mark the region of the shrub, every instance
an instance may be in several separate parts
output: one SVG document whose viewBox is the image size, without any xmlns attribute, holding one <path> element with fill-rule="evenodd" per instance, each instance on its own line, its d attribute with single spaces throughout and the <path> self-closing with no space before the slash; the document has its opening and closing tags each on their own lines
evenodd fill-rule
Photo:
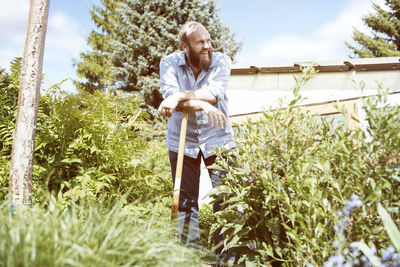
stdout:
<svg viewBox="0 0 400 267">
<path fill-rule="evenodd" d="M 213 206 L 209 204 L 204 204 L 200 207 L 199 212 L 199 222 L 200 236 L 201 244 L 211 249 L 214 245 L 213 235 L 210 232 L 211 226 L 214 222 L 215 220 L 214 219 Z"/>
<path fill-rule="evenodd" d="M 21 58 L 15 58 L 10 65 L 10 73 L 6 72 L 4 69 L 0 69 L 0 91 L 1 89 L 0 98 L 0 125 L 3 125 L 15 120 L 16 114 L 15 113 L 18 101 L 19 84 L 19 80 L 21 68 Z"/>
<path fill-rule="evenodd" d="M 3 69 L 0 69 L 0 199 L 3 199 L 8 193 L 8 185 L 9 163 L 11 154 L 12 136 L 16 115 L 18 99 L 20 70 L 21 68 L 21 58 L 16 58 L 11 62 L 10 73 Z"/>
<path fill-rule="evenodd" d="M 165 131 L 162 125 L 150 121 L 146 111 L 140 108 L 138 99 L 129 95 L 117 94 L 106 92 L 68 94 L 59 90 L 59 83 L 42 93 L 39 107 L 35 146 L 33 177 L 33 184 L 34 202 L 39 203 L 46 200 L 47 192 L 60 193 L 65 198 L 76 199 L 88 197 L 95 198 L 105 195 L 112 197 L 118 197 L 126 192 L 130 192 L 129 201 L 140 199 L 148 200 L 171 191 L 172 185 L 166 149 L 159 135 Z M 20 65 L 20 60 L 15 60 L 12 64 L 11 73 L 1 72 L 1 83 L 0 102 L 2 106 L 0 124 L 0 199 L 5 200 L 8 190 L 9 168 L 12 141 L 17 103 L 18 84 Z"/>
<path fill-rule="evenodd" d="M 88 196 L 94 198 L 104 195 L 116 197 L 130 190 L 130 200 L 140 198 L 147 200 L 166 192 L 172 187 L 170 179 L 167 158 L 160 160 L 160 154 L 166 155 L 166 151 L 149 124 L 145 122 L 147 113 L 139 108 L 138 99 L 120 94 L 116 95 L 105 92 L 97 92 L 90 94 L 67 95 L 57 91 L 53 91 L 41 98 L 35 149 L 35 168 L 34 179 L 37 183 L 46 185 L 44 192 L 48 190 L 55 192 L 61 191 L 65 197 L 76 199 Z"/>
<path fill-rule="evenodd" d="M 222 200 L 225 208 L 216 214 L 217 222 L 211 227 L 211 233 L 220 226 L 225 234 L 230 253 L 236 252 L 237 262 L 265 266 L 269 264 L 277 264 L 301 266 L 310 263 L 320 266 L 335 249 L 333 243 L 335 236 L 334 227 L 340 219 L 337 212 L 354 193 L 364 202 L 364 207 L 353 216 L 358 220 L 350 220 L 347 224 L 346 246 L 365 237 L 378 246 L 385 246 L 388 240 L 378 222 L 378 215 L 374 207 L 381 201 L 386 207 L 396 213 L 395 218 L 398 218 L 399 193 L 399 138 L 398 131 L 400 127 L 399 110 L 382 104 L 385 100 L 385 94 L 382 90 L 378 97 L 365 99 L 365 109 L 369 126 L 366 132 L 360 129 L 348 131 L 345 125 L 325 119 L 321 120 L 298 106 L 302 99 L 298 90 L 315 72 L 310 68 L 305 68 L 301 76 L 297 77 L 297 85 L 294 89 L 294 98 L 288 106 L 275 110 L 264 112 L 261 121 L 256 124 L 248 122 L 238 128 L 235 140 L 237 149 L 227 152 L 217 152 L 221 157 L 226 155 L 237 167 L 231 167 L 223 161 L 219 161 L 216 167 L 227 172 L 227 176 L 223 179 L 224 184 L 214 189 L 210 195 Z"/>
</svg>

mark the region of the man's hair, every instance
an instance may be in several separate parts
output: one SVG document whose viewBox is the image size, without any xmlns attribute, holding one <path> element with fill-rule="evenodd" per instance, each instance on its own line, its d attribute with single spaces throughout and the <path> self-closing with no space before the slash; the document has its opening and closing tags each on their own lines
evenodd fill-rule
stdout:
<svg viewBox="0 0 400 267">
<path fill-rule="evenodd" d="M 192 32 L 193 31 L 197 28 L 201 26 L 205 27 L 202 24 L 196 21 L 187 21 L 182 27 L 179 33 L 179 38 L 180 42 L 184 42 L 184 43 L 188 44 L 188 33 Z"/>
</svg>

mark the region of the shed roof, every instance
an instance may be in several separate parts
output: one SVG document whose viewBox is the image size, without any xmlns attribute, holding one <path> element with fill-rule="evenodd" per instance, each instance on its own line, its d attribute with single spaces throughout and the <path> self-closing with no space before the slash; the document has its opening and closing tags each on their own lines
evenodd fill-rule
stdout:
<svg viewBox="0 0 400 267">
<path fill-rule="evenodd" d="M 322 61 L 320 62 L 316 61 L 295 62 L 291 65 L 287 64 L 280 64 L 259 66 L 233 65 L 231 72 L 232 75 L 241 74 L 274 73 L 291 73 L 300 72 L 300 67 L 312 65 L 320 72 L 329 72 L 356 71 L 366 71 L 389 70 L 400 70 L 400 57 L 382 57 L 378 58 L 370 58 L 350 59 L 342 61 Z"/>
</svg>

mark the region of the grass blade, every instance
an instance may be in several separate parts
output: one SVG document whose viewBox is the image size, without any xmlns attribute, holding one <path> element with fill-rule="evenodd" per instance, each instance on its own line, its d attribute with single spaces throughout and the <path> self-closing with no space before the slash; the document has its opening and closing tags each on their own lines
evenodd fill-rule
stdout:
<svg viewBox="0 0 400 267">
<path fill-rule="evenodd" d="M 384 226 L 394 246 L 399 253 L 400 250 L 400 232 L 389 214 L 379 202 L 378 204 L 378 212 L 384 224 Z"/>
</svg>

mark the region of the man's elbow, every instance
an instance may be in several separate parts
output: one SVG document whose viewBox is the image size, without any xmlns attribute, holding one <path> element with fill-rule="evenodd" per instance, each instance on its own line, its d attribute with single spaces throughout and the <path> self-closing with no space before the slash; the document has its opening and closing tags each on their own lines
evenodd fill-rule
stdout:
<svg viewBox="0 0 400 267">
<path fill-rule="evenodd" d="M 210 98 L 208 102 L 211 104 L 214 104 L 218 102 L 218 98 L 214 96 Z"/>
<path fill-rule="evenodd" d="M 217 103 L 218 102 L 218 98 L 213 91 L 208 88 L 207 88 L 209 92 L 209 94 L 207 102 L 211 104 Z"/>
</svg>

